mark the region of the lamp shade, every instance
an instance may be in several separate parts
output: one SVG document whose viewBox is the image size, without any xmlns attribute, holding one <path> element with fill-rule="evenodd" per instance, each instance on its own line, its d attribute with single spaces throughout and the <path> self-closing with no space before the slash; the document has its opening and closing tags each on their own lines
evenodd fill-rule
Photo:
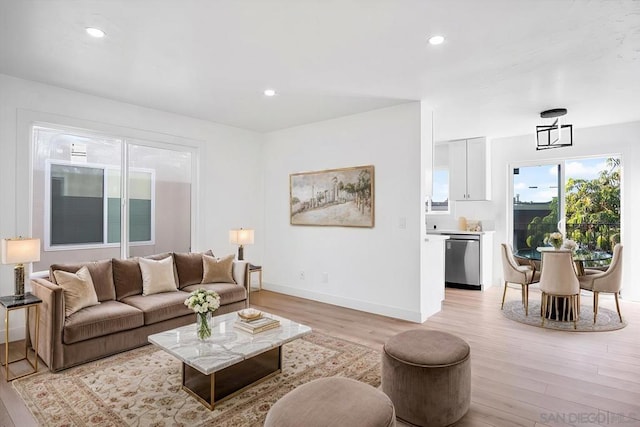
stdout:
<svg viewBox="0 0 640 427">
<path fill-rule="evenodd" d="M 241 245 L 250 244 L 254 243 L 254 229 L 240 229 L 233 229 L 229 231 L 229 239 L 230 243 Z"/>
<path fill-rule="evenodd" d="M 2 264 L 19 264 L 32 262 L 36 262 L 40 260 L 40 239 L 34 238 L 16 238 L 14 239 L 2 239 Z"/>
</svg>

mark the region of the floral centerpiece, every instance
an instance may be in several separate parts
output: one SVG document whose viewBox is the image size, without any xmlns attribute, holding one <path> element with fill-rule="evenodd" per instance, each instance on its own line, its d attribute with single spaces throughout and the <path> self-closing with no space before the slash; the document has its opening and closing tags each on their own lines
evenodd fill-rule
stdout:
<svg viewBox="0 0 640 427">
<path fill-rule="evenodd" d="M 197 316 L 197 335 L 200 340 L 204 340 L 210 337 L 212 333 L 210 321 L 213 312 L 219 308 L 220 304 L 220 297 L 215 291 L 202 289 L 198 289 L 190 293 L 192 294 L 184 301 L 184 304 L 195 312 Z"/>
<path fill-rule="evenodd" d="M 548 242 L 556 249 L 558 249 L 562 246 L 563 242 L 563 237 L 561 233 L 559 232 L 554 232 L 550 234 L 548 238 Z"/>
<path fill-rule="evenodd" d="M 577 243 L 573 240 L 569 239 L 565 239 L 563 244 L 563 248 L 570 250 L 573 252 L 575 252 L 577 248 Z"/>
</svg>

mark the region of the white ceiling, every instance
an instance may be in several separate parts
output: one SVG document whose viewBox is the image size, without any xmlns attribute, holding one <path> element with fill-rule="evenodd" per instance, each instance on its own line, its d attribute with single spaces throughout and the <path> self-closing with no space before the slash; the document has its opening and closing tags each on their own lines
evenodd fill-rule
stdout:
<svg viewBox="0 0 640 427">
<path fill-rule="evenodd" d="M 568 108 L 567 121 L 577 128 L 640 119 L 640 0 L 303 0 L 113 0 L 109 1 L 41 0 L 0 0 L 0 72 L 104 97 L 261 132 L 270 131 L 417 100 L 425 100 L 434 110 L 436 140 L 486 135 L 501 136 L 532 133 L 542 110 L 557 107 Z M 103 39 L 92 39 L 83 32 L 86 26 L 101 27 L 108 35 Z M 428 45 L 427 37 L 439 33 L 447 38 L 441 46 Z M 266 87 L 276 88 L 278 95 L 268 99 L 261 94 Z"/>
</svg>

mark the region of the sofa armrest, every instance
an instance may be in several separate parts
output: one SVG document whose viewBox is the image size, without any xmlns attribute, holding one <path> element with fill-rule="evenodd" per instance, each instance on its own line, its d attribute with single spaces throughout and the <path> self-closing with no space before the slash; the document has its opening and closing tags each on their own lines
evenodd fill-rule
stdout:
<svg viewBox="0 0 640 427">
<path fill-rule="evenodd" d="M 242 260 L 243 261 L 234 260 L 233 265 L 232 274 L 234 279 L 237 284 L 244 287 L 249 293 L 249 283 L 248 279 L 249 263 L 248 261 Z"/>
<path fill-rule="evenodd" d="M 62 363 L 60 359 L 62 354 L 62 336 L 65 318 L 64 313 L 64 307 L 63 288 L 45 279 L 39 278 L 35 278 L 31 280 L 32 294 L 39 298 L 44 302 L 40 306 L 38 354 L 51 371 L 58 370 Z M 35 313 L 31 311 L 29 322 L 30 328 L 29 333 L 32 343 L 35 339 Z"/>
</svg>

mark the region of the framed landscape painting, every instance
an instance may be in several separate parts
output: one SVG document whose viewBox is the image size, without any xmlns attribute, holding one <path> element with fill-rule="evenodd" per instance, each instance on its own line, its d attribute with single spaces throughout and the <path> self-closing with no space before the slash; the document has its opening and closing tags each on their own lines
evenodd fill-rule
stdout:
<svg viewBox="0 0 640 427">
<path fill-rule="evenodd" d="M 290 224 L 295 225 L 361 227 L 374 227 L 374 165 L 290 174 Z"/>
</svg>

